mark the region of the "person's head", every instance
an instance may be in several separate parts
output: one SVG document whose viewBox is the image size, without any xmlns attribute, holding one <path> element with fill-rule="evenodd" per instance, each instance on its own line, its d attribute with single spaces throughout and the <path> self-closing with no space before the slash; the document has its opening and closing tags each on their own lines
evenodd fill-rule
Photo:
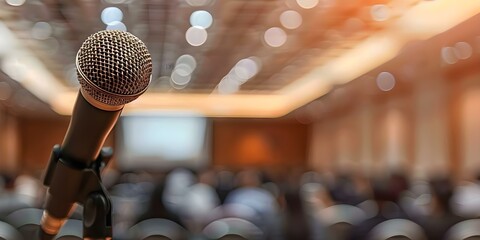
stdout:
<svg viewBox="0 0 480 240">
<path fill-rule="evenodd" d="M 435 177 L 437 178 L 433 178 L 430 182 L 430 187 L 432 195 L 433 205 L 434 210 L 441 211 L 450 211 L 450 201 L 453 194 L 454 187 L 452 182 L 450 178 L 446 177 Z"/>
<path fill-rule="evenodd" d="M 238 187 L 256 187 L 260 186 L 261 182 L 261 177 L 258 171 L 252 170 L 246 170 L 239 173 L 238 174 L 236 178 Z"/>
<path fill-rule="evenodd" d="M 381 203 L 390 201 L 394 202 L 395 200 L 394 195 L 392 194 L 390 181 L 387 177 L 383 176 L 378 176 L 373 178 L 371 183 L 373 194 L 373 199 L 377 202 Z"/>
</svg>

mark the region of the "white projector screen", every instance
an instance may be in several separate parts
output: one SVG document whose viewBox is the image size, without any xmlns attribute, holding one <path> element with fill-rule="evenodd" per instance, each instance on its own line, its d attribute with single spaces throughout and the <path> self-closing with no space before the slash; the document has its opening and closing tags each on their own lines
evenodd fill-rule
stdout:
<svg viewBox="0 0 480 240">
<path fill-rule="evenodd" d="M 182 166 L 183 167 L 197 168 L 207 163 L 210 157 L 210 125 L 208 119 L 201 117 L 177 116 L 157 114 L 147 114 L 143 115 L 127 116 L 121 118 L 117 127 L 116 134 L 116 145 L 115 150 L 119 167 L 123 169 L 162 169 Z"/>
</svg>

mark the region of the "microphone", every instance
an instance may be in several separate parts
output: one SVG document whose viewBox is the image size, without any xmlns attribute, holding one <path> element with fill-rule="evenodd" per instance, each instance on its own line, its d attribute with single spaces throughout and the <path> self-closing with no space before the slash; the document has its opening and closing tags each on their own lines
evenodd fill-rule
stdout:
<svg viewBox="0 0 480 240">
<path fill-rule="evenodd" d="M 120 115 L 124 105 L 134 100 L 146 91 L 151 79 L 152 67 L 151 56 L 145 44 L 135 36 L 127 32 L 114 30 L 104 30 L 96 33 L 88 37 L 83 43 L 76 56 L 77 75 L 81 87 L 75 103 L 69 126 L 60 148 L 59 160 L 52 171 L 47 171 L 44 182 L 49 187 L 47 193 L 45 207 L 41 221 L 42 236 L 47 235 L 53 237 L 58 233 L 77 200 L 78 191 L 85 183 L 80 170 L 87 167 L 98 158 L 103 145 L 106 139 Z"/>
</svg>

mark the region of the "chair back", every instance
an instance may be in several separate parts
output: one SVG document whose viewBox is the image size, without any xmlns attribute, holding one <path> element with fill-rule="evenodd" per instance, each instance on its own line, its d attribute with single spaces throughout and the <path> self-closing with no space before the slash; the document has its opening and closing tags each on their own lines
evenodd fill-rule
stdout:
<svg viewBox="0 0 480 240">
<path fill-rule="evenodd" d="M 166 219 L 156 218 L 144 220 L 136 224 L 129 229 L 127 234 L 129 239 L 148 240 L 186 240 L 188 237 L 188 233 L 183 227 L 176 223 L 170 220 Z"/>
<path fill-rule="evenodd" d="M 380 223 L 377 225 L 370 231 L 368 239 L 375 240 L 426 240 L 427 238 L 422 228 L 417 224 L 412 221 L 405 219 L 391 219 Z"/>
<path fill-rule="evenodd" d="M 446 236 L 446 240 L 480 240 L 480 219 L 471 219 L 469 220 L 465 220 L 458 223 L 453 226 L 447 231 Z"/>
<path fill-rule="evenodd" d="M 56 240 L 83 240 L 83 221 L 76 219 L 70 219 L 65 222 L 65 223 L 60 230 L 55 239 Z"/>
<path fill-rule="evenodd" d="M 261 240 L 265 239 L 264 233 L 259 227 L 248 221 L 244 219 L 238 218 L 222 218 L 214 221 L 206 226 L 203 231 L 203 235 L 208 239 L 216 240 L 219 239 L 225 240 L 230 239 L 240 239 L 257 240 Z"/>
<path fill-rule="evenodd" d="M 14 227 L 9 224 L 5 222 L 0 222 L 0 240 L 22 240 L 24 239 L 20 233 Z"/>
<path fill-rule="evenodd" d="M 26 208 L 20 209 L 15 211 L 11 213 L 5 218 L 7 223 L 11 225 L 20 232 L 24 239 L 38 239 L 38 232 L 40 223 L 43 213 L 43 209 L 33 208 Z"/>
</svg>

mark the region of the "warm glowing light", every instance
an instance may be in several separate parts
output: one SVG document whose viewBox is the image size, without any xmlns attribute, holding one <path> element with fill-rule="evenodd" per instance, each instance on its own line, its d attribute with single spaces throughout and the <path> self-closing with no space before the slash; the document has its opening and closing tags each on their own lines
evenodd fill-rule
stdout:
<svg viewBox="0 0 480 240">
<path fill-rule="evenodd" d="M 457 42 L 454 46 L 454 53 L 457 58 L 462 60 L 467 59 L 472 56 L 473 49 L 471 45 L 469 43 L 465 42 Z"/>
<path fill-rule="evenodd" d="M 395 78 L 391 73 L 387 72 L 381 72 L 377 77 L 376 82 L 379 89 L 383 91 L 389 91 L 393 89 L 396 83 Z"/>
<path fill-rule="evenodd" d="M 106 30 L 114 30 L 127 31 L 127 27 L 126 26 L 123 22 L 120 22 L 116 21 L 118 22 L 113 22 L 108 25 L 107 24 Z"/>
<path fill-rule="evenodd" d="M 20 6 L 24 4 L 25 2 L 25 0 L 6 0 L 6 3 L 12 6 Z"/>
<path fill-rule="evenodd" d="M 318 5 L 319 1 L 320 0 L 296 0 L 298 5 L 303 8 L 305 9 L 309 9 L 313 8 Z"/>
<path fill-rule="evenodd" d="M 32 28 L 31 33 L 31 34 L 34 39 L 43 40 L 45 40 L 49 38 L 52 34 L 52 28 L 50 24 L 46 22 L 37 22 L 37 24 L 36 22 Z"/>
<path fill-rule="evenodd" d="M 371 15 L 373 20 L 378 21 L 384 21 L 390 18 L 390 8 L 383 4 L 376 4 L 371 7 L 370 12 Z"/>
<path fill-rule="evenodd" d="M 115 7 L 108 7 L 104 9 L 103 10 L 101 14 L 101 19 L 104 24 L 109 25 L 115 24 L 117 22 L 121 22 L 123 19 L 123 13 L 119 8 Z"/>
<path fill-rule="evenodd" d="M 186 40 L 190 45 L 194 46 L 198 46 L 202 45 L 206 42 L 208 35 L 208 34 L 205 29 L 195 26 L 189 28 L 186 33 Z"/>
<path fill-rule="evenodd" d="M 22 82 L 25 77 L 27 69 L 27 68 L 23 62 L 22 59 L 17 56 L 11 55 L 7 55 L 2 62 L 1 69 L 4 73 L 5 73 L 12 79 L 19 82 Z"/>
<path fill-rule="evenodd" d="M 454 48 L 450 47 L 443 47 L 441 50 L 441 56 L 444 62 L 448 64 L 455 64 L 458 60 L 457 55 L 456 57 Z"/>
<path fill-rule="evenodd" d="M 302 23 L 302 17 L 298 12 L 291 10 L 286 10 L 288 11 L 284 11 L 280 16 L 280 21 L 282 25 L 283 26 L 288 29 L 295 29 L 299 27 Z"/>
<path fill-rule="evenodd" d="M 205 116 L 218 117 L 262 117 L 273 118 L 281 116 L 285 114 L 288 100 L 279 95 L 271 94 L 261 95 L 263 94 L 216 94 L 172 93 L 166 93 L 160 94 L 151 92 L 147 92 L 136 100 L 126 105 L 122 114 L 136 113 L 144 111 L 166 110 L 185 111 L 194 111 Z M 67 115 L 71 114 L 78 91 L 61 91 L 56 94 L 52 94 L 51 105 L 56 112 L 63 115 Z"/>
<path fill-rule="evenodd" d="M 264 39 L 267 44 L 272 47 L 279 47 L 286 43 L 287 37 L 285 31 L 280 28 L 276 27 L 272 27 L 266 31 L 264 35 Z"/>
<path fill-rule="evenodd" d="M 212 24 L 213 23 L 213 19 L 212 15 L 208 12 L 203 10 L 199 10 L 192 13 L 190 17 L 190 24 L 194 27 L 200 27 L 205 29 L 209 28 Z"/>
</svg>

